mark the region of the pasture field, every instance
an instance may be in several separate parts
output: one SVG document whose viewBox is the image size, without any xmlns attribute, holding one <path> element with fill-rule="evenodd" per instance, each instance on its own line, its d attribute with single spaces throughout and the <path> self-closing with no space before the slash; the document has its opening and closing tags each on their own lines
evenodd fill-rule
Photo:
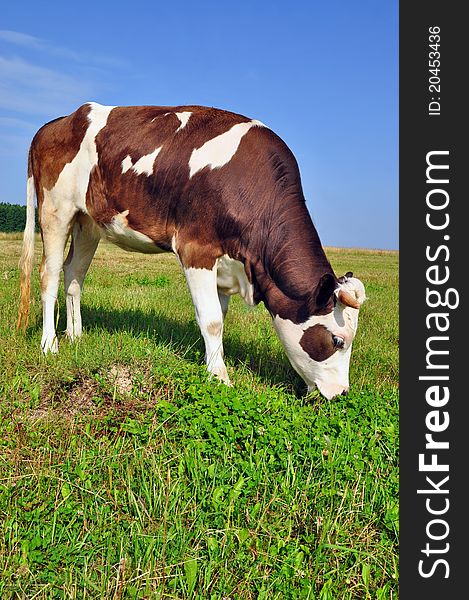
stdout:
<svg viewBox="0 0 469 600">
<path fill-rule="evenodd" d="M 40 354 L 41 318 L 38 269 L 41 243 L 37 240 L 30 325 L 25 334 L 15 332 L 19 282 L 20 235 L 2 235 L 0 245 L 0 599 L 103 599 L 294 600 L 398 599 L 398 252 L 326 248 L 337 276 L 350 270 L 364 281 L 369 299 L 363 306 L 352 353 L 350 394 L 328 402 L 315 393 L 305 397 L 305 386 L 290 366 L 263 305 L 250 309 L 236 296 L 231 303 L 224 334 L 226 360 L 233 388 L 208 379 L 203 362 L 203 346 L 183 276 L 173 255 L 146 256 L 128 253 L 101 243 L 85 283 L 82 312 L 85 334 L 73 345 L 60 333 L 58 356 Z M 59 305 L 58 331 L 66 329 L 63 290 Z"/>
</svg>

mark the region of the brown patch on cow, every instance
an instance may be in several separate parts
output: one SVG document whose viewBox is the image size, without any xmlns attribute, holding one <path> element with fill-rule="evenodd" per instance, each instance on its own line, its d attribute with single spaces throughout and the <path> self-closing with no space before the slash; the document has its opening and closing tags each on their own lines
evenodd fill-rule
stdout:
<svg viewBox="0 0 469 600">
<path fill-rule="evenodd" d="M 208 334 L 214 336 L 218 336 L 221 334 L 222 328 L 222 323 L 218 322 L 213 322 L 208 324 L 207 329 Z"/>
<path fill-rule="evenodd" d="M 101 175 L 101 170 L 94 166 L 91 172 L 85 200 L 88 211 L 98 226 L 102 227 L 110 223 L 114 216 L 126 209 L 118 210 L 108 202 L 105 191 L 104 184 Z"/>
<path fill-rule="evenodd" d="M 66 164 L 71 162 L 76 156 L 89 125 L 88 115 L 91 109 L 90 105 L 83 105 L 77 111 L 66 117 L 59 118 L 46 124 L 38 131 L 33 139 L 30 150 L 31 171 L 34 176 L 39 205 L 42 201 L 43 189 L 52 189 Z"/>
<path fill-rule="evenodd" d="M 204 244 L 197 241 L 186 241 L 180 239 L 178 235 L 178 245 L 177 252 L 182 264 L 186 268 L 213 269 L 217 259 L 223 254 L 222 250 L 215 245 L 208 242 Z"/>
<path fill-rule="evenodd" d="M 324 361 L 335 353 L 337 349 L 334 345 L 331 332 L 321 324 L 317 324 L 306 329 L 300 341 L 300 344 L 304 351 L 307 352 L 312 359 L 318 362 Z"/>
</svg>

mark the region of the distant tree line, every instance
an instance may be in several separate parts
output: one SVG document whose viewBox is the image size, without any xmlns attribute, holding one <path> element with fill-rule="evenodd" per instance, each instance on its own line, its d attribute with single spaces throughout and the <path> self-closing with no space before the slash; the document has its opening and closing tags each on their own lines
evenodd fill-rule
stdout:
<svg viewBox="0 0 469 600">
<path fill-rule="evenodd" d="M 0 203 L 0 232 L 19 232 L 24 230 L 26 221 L 26 206 L 6 203 Z M 35 215 L 36 227 L 36 231 L 39 231 L 37 216 L 37 210 Z"/>
</svg>

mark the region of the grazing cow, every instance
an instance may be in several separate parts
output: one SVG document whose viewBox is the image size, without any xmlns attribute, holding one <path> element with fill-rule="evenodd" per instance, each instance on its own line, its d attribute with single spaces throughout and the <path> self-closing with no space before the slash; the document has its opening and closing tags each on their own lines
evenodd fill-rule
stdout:
<svg viewBox="0 0 469 600">
<path fill-rule="evenodd" d="M 296 160 L 283 141 L 262 123 L 231 112 L 199 106 L 158 107 L 117 107 L 87 103 L 68 116 L 49 122 L 37 132 L 30 147 L 28 167 L 27 217 L 21 262 L 21 303 L 17 327 L 27 326 L 34 239 L 34 194 L 37 200 L 43 244 L 43 256 L 40 270 L 43 313 L 42 351 L 58 351 L 54 314 L 60 274 L 63 267 L 67 312 L 67 334 L 72 340 L 82 334 L 80 299 L 82 284 L 101 237 L 124 249 L 146 253 L 173 251 L 181 263 L 193 301 L 197 321 L 205 343 L 207 369 L 228 384 L 229 380 L 223 358 L 222 333 L 230 296 L 238 292 L 250 306 L 263 300 L 293 367 L 312 389 L 318 388 L 327 399 L 347 391 L 351 347 L 356 331 L 360 305 L 365 298 L 364 285 L 350 273 L 337 280 L 325 254 L 305 204 Z M 64 262 L 64 252 L 68 237 L 72 235 L 68 256 Z"/>
</svg>

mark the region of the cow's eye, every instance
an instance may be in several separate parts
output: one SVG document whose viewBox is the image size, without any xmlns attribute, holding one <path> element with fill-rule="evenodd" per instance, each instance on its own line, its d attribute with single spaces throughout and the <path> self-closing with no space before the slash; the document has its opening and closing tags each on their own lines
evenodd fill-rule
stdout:
<svg viewBox="0 0 469 600">
<path fill-rule="evenodd" d="M 343 348 L 345 343 L 345 340 L 338 336 L 334 335 L 332 336 L 333 340 L 334 347 L 339 348 Z"/>
</svg>

